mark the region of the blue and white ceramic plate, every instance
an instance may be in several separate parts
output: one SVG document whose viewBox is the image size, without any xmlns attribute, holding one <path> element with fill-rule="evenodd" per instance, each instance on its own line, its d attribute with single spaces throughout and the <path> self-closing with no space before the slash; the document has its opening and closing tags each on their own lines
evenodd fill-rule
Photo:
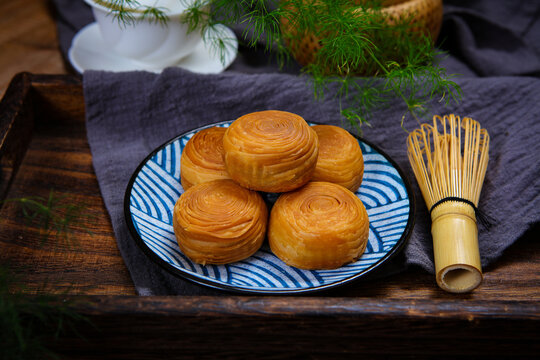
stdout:
<svg viewBox="0 0 540 360">
<path fill-rule="evenodd" d="M 153 151 L 136 169 L 127 187 L 124 206 L 127 224 L 135 241 L 152 260 L 173 274 L 210 287 L 249 293 L 296 293 L 328 289 L 356 280 L 372 271 L 401 250 L 412 230 L 414 206 L 409 184 L 397 164 L 375 146 L 362 139 L 358 139 L 364 158 L 364 175 L 362 184 L 356 195 L 363 201 L 368 213 L 370 224 L 369 239 L 365 253 L 355 262 L 334 270 L 302 270 L 286 265 L 273 254 L 266 243 L 257 253 L 245 260 L 225 265 L 200 265 L 193 262 L 181 252 L 175 238 L 172 223 L 172 213 L 174 205 L 183 192 L 180 180 L 180 157 L 186 142 L 204 126 L 178 136 Z M 208 125 L 228 127 L 231 121 Z"/>
</svg>

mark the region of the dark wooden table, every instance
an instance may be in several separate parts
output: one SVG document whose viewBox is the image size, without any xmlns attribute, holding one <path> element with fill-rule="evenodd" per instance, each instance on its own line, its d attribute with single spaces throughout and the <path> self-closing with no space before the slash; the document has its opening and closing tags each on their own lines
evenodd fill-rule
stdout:
<svg viewBox="0 0 540 360">
<path fill-rule="evenodd" d="M 1 163 L 0 194 L 1 198 L 48 197 L 52 188 L 56 195 L 85 206 L 84 213 L 92 216 L 75 223 L 70 236 L 74 241 L 71 245 L 61 236 L 52 236 L 45 242 L 38 226 L 26 222 L 17 202 L 6 202 L 0 212 L 0 262 L 9 265 L 28 294 L 55 294 L 73 302 L 72 307 L 91 321 L 78 324 L 79 334 L 67 333 L 52 346 L 66 358 L 144 359 L 149 358 L 258 358 L 267 359 L 290 358 L 371 358 L 402 357 L 425 358 L 533 358 L 540 353 L 540 244 L 537 234 L 530 232 L 507 251 L 499 262 L 484 270 L 485 279 L 480 287 L 470 294 L 448 294 L 438 288 L 432 276 L 417 268 L 387 278 L 358 282 L 330 292 L 304 296 L 240 296 L 228 293 L 214 297 L 140 297 L 136 295 L 131 279 L 117 248 L 110 221 L 100 194 L 85 133 L 83 92 L 80 79 L 70 75 L 40 75 L 21 73 L 14 77 L 0 104 L 0 155 Z"/>
<path fill-rule="evenodd" d="M 84 125 L 84 104 L 80 78 L 66 75 L 15 74 L 22 71 L 44 74 L 67 74 L 69 69 L 59 51 L 53 12 L 48 0 L 11 0 L 0 2 L 0 109 L 0 198 L 18 198 L 32 196 L 48 197 L 52 188 L 55 194 L 85 206 L 85 211 L 92 216 L 73 228 L 71 234 L 74 244 L 70 245 L 60 237 L 52 237 L 45 243 L 38 227 L 27 224 L 16 202 L 3 204 L 0 210 L 0 264 L 9 264 L 17 277 L 16 286 L 22 286 L 27 294 L 55 294 L 58 298 L 73 301 L 71 306 L 90 320 L 76 325 L 79 334 L 68 332 L 51 346 L 65 359 L 157 359 L 190 358 L 198 359 L 365 358 L 536 358 L 540 351 L 540 251 L 539 236 L 531 232 L 506 252 L 500 261 L 484 271 L 485 278 L 481 287 L 468 295 L 451 295 L 438 289 L 432 276 L 417 268 L 380 280 L 365 281 L 331 292 L 299 297 L 239 296 L 224 293 L 218 297 L 137 297 L 127 270 L 119 253 L 93 170 Z"/>
</svg>

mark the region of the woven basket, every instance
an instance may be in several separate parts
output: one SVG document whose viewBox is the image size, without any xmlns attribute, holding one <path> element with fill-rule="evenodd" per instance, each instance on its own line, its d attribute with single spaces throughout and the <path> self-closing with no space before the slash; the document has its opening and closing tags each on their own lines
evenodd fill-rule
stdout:
<svg viewBox="0 0 540 360">
<path fill-rule="evenodd" d="M 388 20 L 390 23 L 399 19 L 411 17 L 412 21 L 411 31 L 427 33 L 434 42 L 439 34 L 442 22 L 443 10 L 442 0 L 384 0 L 382 12 L 388 15 Z M 287 46 L 296 60 L 300 65 L 305 66 L 314 62 L 316 53 L 321 47 L 318 38 L 311 34 L 307 34 L 297 43 L 288 43 Z M 286 21 L 282 21 L 282 31 L 286 33 L 296 31 L 288 25 Z M 356 71 L 361 73 L 364 71 Z M 331 73 L 336 71 L 330 71 Z"/>
</svg>

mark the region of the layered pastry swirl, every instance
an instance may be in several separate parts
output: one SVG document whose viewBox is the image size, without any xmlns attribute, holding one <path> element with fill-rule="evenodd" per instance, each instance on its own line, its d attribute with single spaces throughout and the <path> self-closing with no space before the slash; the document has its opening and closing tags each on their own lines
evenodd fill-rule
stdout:
<svg viewBox="0 0 540 360">
<path fill-rule="evenodd" d="M 312 176 L 317 162 L 319 143 L 315 132 L 300 115 L 282 111 L 269 110 L 247 114 L 235 120 L 227 130 L 223 138 L 224 158 L 227 171 L 231 178 L 244 187 L 254 190 L 269 192 L 286 192 L 297 188 L 308 182 Z"/>
<path fill-rule="evenodd" d="M 367 212 L 361 200 L 345 187 L 327 182 L 310 182 L 300 189 L 287 193 L 282 194 L 275 203 L 271 211 L 268 232 L 268 238 L 271 249 L 274 254 L 288 265 L 303 269 L 333 269 L 354 261 L 362 255 L 366 248 L 369 232 L 369 222 Z"/>
<path fill-rule="evenodd" d="M 230 178 L 227 173 L 223 159 L 224 150 L 223 149 L 223 135 L 227 129 L 220 127 L 211 127 L 198 132 L 192 137 L 188 141 L 181 154 L 181 183 L 183 188 L 187 189 L 194 185 L 205 182 L 220 179 L 226 179 Z"/>
<path fill-rule="evenodd" d="M 319 143 L 319 155 L 312 181 L 326 181 L 342 185 L 353 192 L 357 191 L 361 184 L 364 170 L 364 164 L 362 152 L 358 141 L 347 131 L 339 127 L 330 125 L 316 125 L 312 127 L 318 135 Z"/>
<path fill-rule="evenodd" d="M 191 187 L 182 194 L 174 206 L 173 215 L 173 227 L 181 251 L 193 261 L 202 264 L 223 264 L 238 261 L 249 257 L 259 249 L 265 237 L 267 226 L 267 220 L 268 210 L 260 194 L 242 187 L 229 179 L 222 179 L 202 183 Z"/>
</svg>

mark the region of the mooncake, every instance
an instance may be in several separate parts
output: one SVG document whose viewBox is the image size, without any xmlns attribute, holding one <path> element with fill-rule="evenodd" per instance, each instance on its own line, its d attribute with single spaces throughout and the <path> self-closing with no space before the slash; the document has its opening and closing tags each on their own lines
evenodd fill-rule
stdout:
<svg viewBox="0 0 540 360">
<path fill-rule="evenodd" d="M 173 227 L 180 250 L 193 261 L 200 264 L 224 264 L 238 261 L 247 258 L 256 252 L 262 244 L 266 234 L 268 210 L 260 194 L 242 187 L 230 179 L 222 179 L 202 183 L 191 187 L 180 196 L 173 209 Z"/>
<path fill-rule="evenodd" d="M 233 122 L 227 130 L 223 138 L 224 154 L 224 159 L 227 171 L 230 177 L 243 186 L 253 190 L 278 193 L 293 190 L 307 183 L 312 177 L 317 161 L 319 144 L 316 133 L 301 116 L 288 112 L 271 110 L 246 114 Z"/>
<path fill-rule="evenodd" d="M 182 187 L 186 190 L 192 186 L 205 182 L 220 179 L 226 179 L 230 178 L 227 173 L 223 159 L 223 136 L 226 130 L 224 127 L 210 127 L 202 130 L 198 132 L 189 139 L 184 148 L 181 155 L 181 171 L 180 175 Z"/>
<path fill-rule="evenodd" d="M 361 200 L 350 191 L 343 186 L 327 182 L 310 182 L 301 188 L 281 195 L 272 208 L 268 228 L 268 237 L 270 248 L 275 255 L 288 265 L 303 269 L 313 270 L 320 269 L 334 269 L 358 259 L 365 251 L 369 234 L 369 221 L 366 209 Z"/>
<path fill-rule="evenodd" d="M 316 125 L 312 127 L 318 135 L 319 143 L 319 155 L 312 181 L 325 181 L 335 183 L 345 187 L 353 192 L 357 191 L 361 184 L 363 175 L 364 167 L 363 154 L 357 139 L 344 129 L 331 125 Z"/>
</svg>

